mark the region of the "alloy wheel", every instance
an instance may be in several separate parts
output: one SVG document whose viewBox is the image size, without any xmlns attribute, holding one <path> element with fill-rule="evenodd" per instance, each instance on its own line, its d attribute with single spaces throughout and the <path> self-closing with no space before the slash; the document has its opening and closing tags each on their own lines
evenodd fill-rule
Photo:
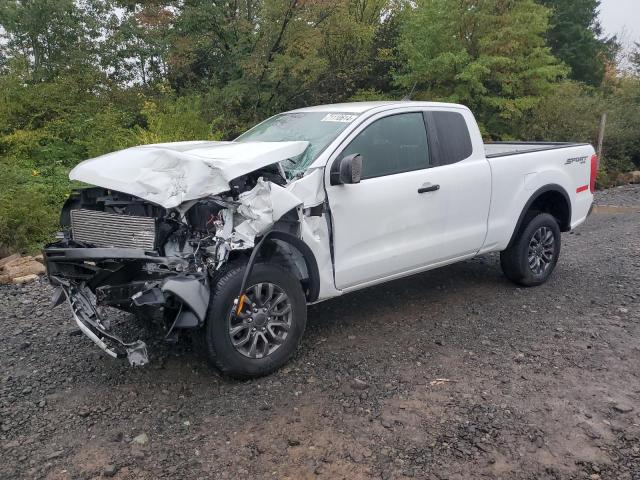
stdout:
<svg viewBox="0 0 640 480">
<path fill-rule="evenodd" d="M 553 261 L 555 253 L 555 239 L 552 229 L 543 225 L 535 231 L 532 236 L 529 243 L 527 256 L 529 267 L 534 274 L 539 275 L 544 274 L 549 268 Z"/>
<path fill-rule="evenodd" d="M 240 311 L 236 311 L 235 305 L 229 317 L 229 336 L 235 349 L 244 356 L 255 359 L 264 358 L 276 351 L 286 340 L 292 325 L 292 310 L 291 301 L 282 288 L 273 283 L 263 282 L 249 287 L 245 292 Z"/>
</svg>

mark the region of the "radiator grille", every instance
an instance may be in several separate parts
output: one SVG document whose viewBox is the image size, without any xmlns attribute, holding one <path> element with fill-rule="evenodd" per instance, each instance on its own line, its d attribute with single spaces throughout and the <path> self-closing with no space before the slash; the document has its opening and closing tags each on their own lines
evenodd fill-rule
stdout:
<svg viewBox="0 0 640 480">
<path fill-rule="evenodd" d="M 139 248 L 152 251 L 155 247 L 155 218 L 114 214 L 97 211 L 80 209 L 71 211 L 72 234 L 74 240 L 90 243 L 99 247 Z"/>
</svg>

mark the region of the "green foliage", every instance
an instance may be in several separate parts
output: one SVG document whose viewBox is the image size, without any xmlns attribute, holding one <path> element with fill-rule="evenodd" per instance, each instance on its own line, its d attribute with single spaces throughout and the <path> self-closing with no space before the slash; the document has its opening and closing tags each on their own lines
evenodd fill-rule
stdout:
<svg viewBox="0 0 640 480">
<path fill-rule="evenodd" d="M 571 68 L 570 77 L 575 80 L 584 82 L 593 86 L 599 86 L 603 81 L 607 64 L 611 62 L 617 48 L 616 38 L 602 38 L 602 32 L 597 17 L 600 0 L 542 0 L 542 2 L 552 10 L 551 27 L 548 33 L 548 43 L 555 55 Z"/>
<path fill-rule="evenodd" d="M 11 250 L 27 253 L 33 253 L 39 250 L 45 242 L 49 241 L 53 232 L 58 228 L 59 211 L 60 207 L 71 187 L 71 182 L 66 178 L 67 169 L 58 167 L 48 167 L 44 170 L 32 169 L 2 160 L 0 164 L 3 174 L 0 178 L 0 245 L 7 247 Z"/>
<path fill-rule="evenodd" d="M 74 185 L 68 179 L 68 170 L 84 159 L 140 144 L 201 139 L 231 139 L 262 119 L 280 111 L 317 103 L 400 99 L 411 93 L 415 99 L 456 101 L 468 105 L 478 117 L 484 135 L 491 138 L 594 141 L 601 112 L 608 112 L 603 180 L 640 163 L 640 138 L 636 127 L 640 122 L 640 49 L 630 56 L 631 73 L 626 77 L 614 74 L 610 64 L 616 43 L 602 38 L 594 16 L 597 0 L 248 0 L 213 2 L 209 0 L 6 0 L 0 2 L 0 201 L 0 248 L 34 252 L 56 232 L 60 206 Z M 572 78 L 598 87 L 563 80 L 568 71 Z"/>
<path fill-rule="evenodd" d="M 575 82 L 565 82 L 558 85 L 546 95 L 522 122 L 519 128 L 530 140 L 547 140 L 552 138 L 558 141 L 576 141 L 596 144 L 600 120 L 603 113 L 607 113 L 607 119 L 600 170 L 600 185 L 608 185 L 615 181 L 620 173 L 640 167 L 640 135 L 636 127 L 640 122 L 640 81 L 632 78 L 622 78 L 605 90 L 597 89 Z"/>
<path fill-rule="evenodd" d="M 416 8 L 405 13 L 398 49 L 406 60 L 403 70 L 396 77 L 398 84 L 408 88 L 417 87 L 416 98 L 435 99 L 464 104 L 471 108 L 486 131 L 500 137 L 516 135 L 510 126 L 535 105 L 539 97 L 547 92 L 553 84 L 567 72 L 551 54 L 545 43 L 545 35 L 548 25 L 549 10 L 532 0 L 509 2 L 502 0 L 465 0 L 454 2 L 447 0 L 423 0 L 416 2 Z"/>
<path fill-rule="evenodd" d="M 72 0 L 4 0 L 0 5 L 0 25 L 5 29 L 6 49 L 9 58 L 30 58 L 26 64 L 28 77 L 37 81 L 54 79 L 57 74 L 63 73 L 67 74 L 93 70 L 99 58 L 104 23 L 109 15 L 113 15 L 110 2 L 102 0 L 86 0 L 79 2 Z"/>
</svg>

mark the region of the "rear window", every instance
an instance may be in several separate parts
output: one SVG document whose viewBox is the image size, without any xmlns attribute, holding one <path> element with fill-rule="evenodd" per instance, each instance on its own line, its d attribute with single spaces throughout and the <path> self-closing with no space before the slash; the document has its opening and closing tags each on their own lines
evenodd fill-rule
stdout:
<svg viewBox="0 0 640 480">
<path fill-rule="evenodd" d="M 466 122 L 462 114 L 456 112 L 442 111 L 433 111 L 428 113 L 428 123 L 431 123 L 433 130 L 436 135 L 439 148 L 439 165 L 444 165 L 456 163 L 469 157 L 472 153 L 472 144 Z"/>
</svg>

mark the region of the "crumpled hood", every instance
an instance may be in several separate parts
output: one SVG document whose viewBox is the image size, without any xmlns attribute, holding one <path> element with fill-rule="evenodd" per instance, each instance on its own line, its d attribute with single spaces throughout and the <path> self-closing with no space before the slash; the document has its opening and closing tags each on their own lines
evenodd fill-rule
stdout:
<svg viewBox="0 0 640 480">
<path fill-rule="evenodd" d="M 302 154 L 309 144 L 305 141 L 279 142 L 234 142 L 192 141 L 138 146 L 104 155 L 84 161 L 71 170 L 68 178 L 97 186 L 133 195 L 167 208 L 175 207 L 186 201 L 199 199 L 229 190 L 229 181 L 263 167 Z"/>
</svg>

